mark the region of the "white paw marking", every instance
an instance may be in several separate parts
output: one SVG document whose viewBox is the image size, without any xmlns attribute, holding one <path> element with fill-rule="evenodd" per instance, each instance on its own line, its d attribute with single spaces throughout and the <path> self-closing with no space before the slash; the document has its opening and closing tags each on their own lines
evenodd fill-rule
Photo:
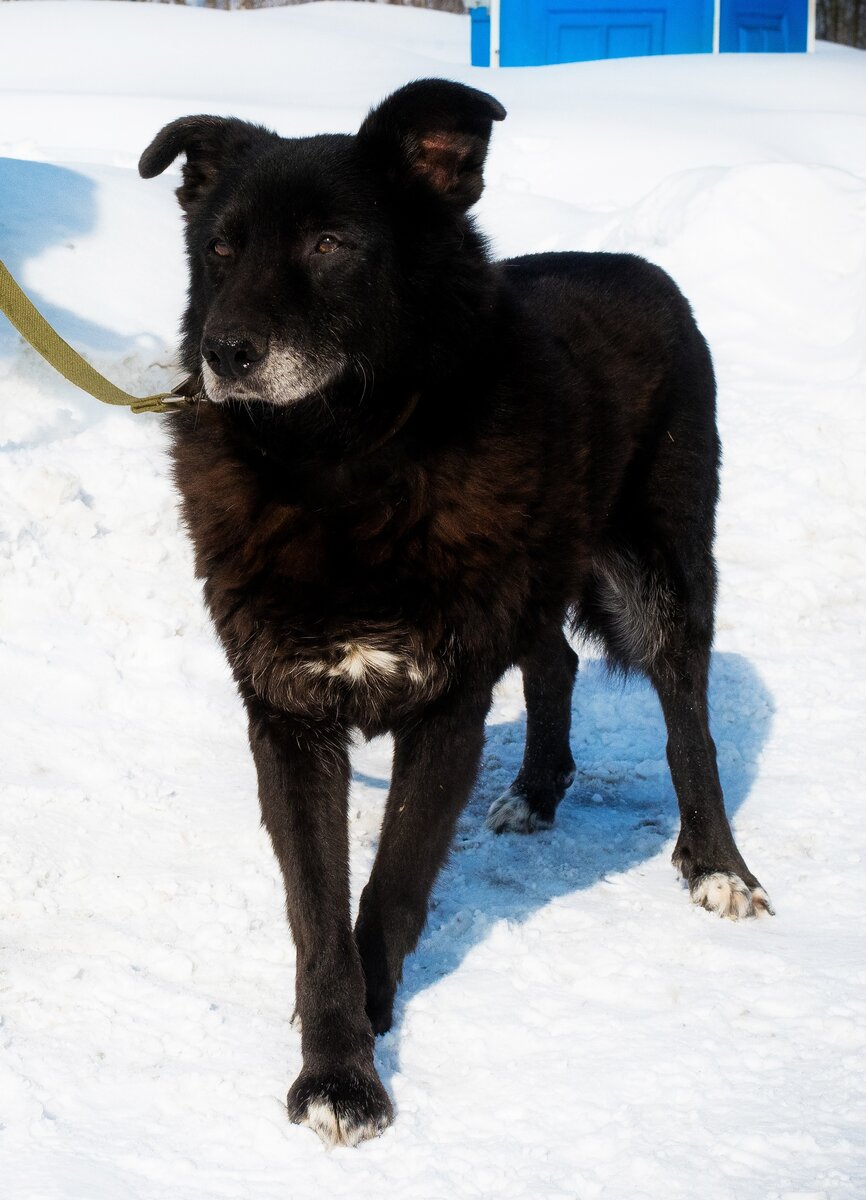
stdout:
<svg viewBox="0 0 866 1200">
<path fill-rule="evenodd" d="M 752 900 L 756 915 L 775 915 L 775 911 L 768 895 L 763 887 L 758 887 L 752 891 Z"/>
<path fill-rule="evenodd" d="M 525 797 L 510 788 L 491 804 L 486 819 L 486 823 L 489 829 L 496 833 L 510 832 L 527 833 L 540 829 L 550 828 L 551 822 L 540 819 L 530 807 Z"/>
<path fill-rule="evenodd" d="M 378 1123 L 371 1120 L 351 1121 L 345 1115 L 341 1117 L 327 1100 L 312 1100 L 308 1105 L 305 1116 L 299 1123 L 312 1129 L 327 1148 L 338 1146 L 356 1146 L 363 1141 L 379 1136 L 384 1130 L 386 1122 Z"/>
<path fill-rule="evenodd" d="M 701 877 L 695 881 L 690 890 L 693 902 L 721 916 L 732 920 L 736 920 L 774 913 L 766 892 L 760 887 L 751 890 L 738 875 L 730 872 L 716 872 Z"/>
</svg>

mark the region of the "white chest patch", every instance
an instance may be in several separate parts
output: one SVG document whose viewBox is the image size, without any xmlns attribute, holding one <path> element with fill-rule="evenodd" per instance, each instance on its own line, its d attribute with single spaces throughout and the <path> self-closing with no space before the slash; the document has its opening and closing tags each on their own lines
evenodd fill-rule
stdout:
<svg viewBox="0 0 866 1200">
<path fill-rule="evenodd" d="M 255 691 L 270 704 L 287 711 L 348 712 L 347 705 L 359 705 L 365 713 L 381 714 L 392 705 L 431 699 L 447 686 L 451 657 L 447 650 L 427 652 L 408 634 L 395 636 L 379 635 L 333 640 L 317 648 L 300 652 L 296 642 L 282 645 L 267 631 L 261 631 L 254 645 L 247 646 L 250 680 Z"/>
<path fill-rule="evenodd" d="M 341 656 L 336 663 L 327 668 L 327 673 L 330 677 L 343 678 L 353 683 L 369 683 L 373 681 L 395 677 L 405 671 L 409 674 L 409 665 L 406 658 L 390 651 L 384 650 L 362 641 L 345 642 L 340 646 Z"/>
<path fill-rule="evenodd" d="M 407 647 L 390 650 L 372 641 L 359 639 L 332 644 L 327 658 L 305 658 L 296 662 L 295 673 L 327 690 L 328 686 L 346 685 L 373 698 L 410 689 L 419 695 L 434 691 L 444 681 L 443 664 L 430 657 L 420 656 Z"/>
</svg>

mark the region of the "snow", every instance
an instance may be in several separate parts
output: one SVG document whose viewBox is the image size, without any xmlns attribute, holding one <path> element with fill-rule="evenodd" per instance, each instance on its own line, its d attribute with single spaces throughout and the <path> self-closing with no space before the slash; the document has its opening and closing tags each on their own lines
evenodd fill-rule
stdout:
<svg viewBox="0 0 866 1200">
<path fill-rule="evenodd" d="M 591 651 L 584 653 L 574 703 L 575 780 L 554 828 L 527 838 L 490 835 L 482 818 L 519 765 L 524 716 L 518 675 L 499 687 L 481 778 L 399 997 L 395 1029 L 378 1043 L 377 1063 L 399 1113 L 393 1130 L 358 1149 L 326 1153 L 311 1132 L 287 1124 L 283 1097 L 300 1064 L 299 1035 L 290 1026 L 294 962 L 276 866 L 259 821 L 242 709 L 205 616 L 167 473 L 161 418 L 113 412 L 66 385 L 0 321 L 0 651 L 2 758 L 0 1177 L 8 1200 L 239 1200 L 495 1197 L 499 1200 L 859 1200 L 866 1192 L 866 980 L 864 766 L 866 546 L 866 54 L 821 45 L 816 56 L 678 57 L 495 72 L 470 69 L 466 19 L 386 6 L 332 3 L 236 14 L 169 6 L 49 1 L 0 5 L 0 255 L 59 329 L 120 385 L 144 395 L 178 379 L 172 359 L 185 285 L 174 177 L 140 182 L 133 166 L 162 123 L 190 111 L 234 112 L 292 134 L 355 128 L 370 104 L 410 78 L 438 73 L 493 90 L 511 112 L 495 134 L 479 216 L 501 255 L 555 248 L 631 250 L 662 264 L 688 293 L 717 360 L 725 457 L 718 543 L 721 596 L 710 700 L 727 800 L 742 851 L 772 897 L 778 916 L 734 926 L 690 905 L 669 864 L 677 820 L 658 703 L 646 684 L 612 682 Z M 390 744 L 385 739 L 356 748 L 351 820 L 355 897 L 371 864 L 390 766 Z"/>
</svg>

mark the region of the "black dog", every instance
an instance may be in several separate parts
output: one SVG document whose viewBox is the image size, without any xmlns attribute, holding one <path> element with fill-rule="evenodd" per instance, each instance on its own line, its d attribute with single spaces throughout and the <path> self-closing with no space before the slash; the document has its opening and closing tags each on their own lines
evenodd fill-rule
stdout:
<svg viewBox="0 0 866 1200">
<path fill-rule="evenodd" d="M 291 1120 L 311 1125 L 327 1143 L 357 1143 L 388 1126 L 393 1110 L 373 1065 L 373 1035 L 388 1030 L 402 964 L 423 931 L 429 894 L 478 770 L 492 687 L 512 663 L 523 668 L 528 739 L 520 773 L 487 816 L 491 829 L 528 832 L 550 823 L 575 770 L 569 747 L 570 701 L 577 660 L 562 630 L 565 623 L 600 639 L 615 667 L 645 671 L 658 691 L 668 728 L 668 758 L 682 816 L 674 857 L 695 902 L 732 919 L 770 910 L 768 898 L 736 848 L 723 805 L 705 702 L 716 584 L 712 551 L 719 456 L 712 361 L 686 301 L 665 273 L 635 256 L 552 253 L 493 264 L 466 210 L 479 198 L 491 125 L 506 115 L 495 98 L 454 83 L 429 79 L 403 88 L 370 113 L 357 134 L 288 139 L 238 120 L 194 115 L 163 128 L 141 158 L 140 174 L 151 178 L 185 153 L 181 188 L 191 277 L 182 353 L 186 370 L 203 377 L 203 398 L 171 419 L 176 478 L 209 607 L 248 711 L 262 812 L 285 878 L 288 914 L 297 949 L 297 1011 L 301 1019 L 304 1067 L 287 1096 Z M 351 729 L 395 735 L 393 775 L 376 861 L 351 929 L 347 833 L 348 743 Z"/>
</svg>

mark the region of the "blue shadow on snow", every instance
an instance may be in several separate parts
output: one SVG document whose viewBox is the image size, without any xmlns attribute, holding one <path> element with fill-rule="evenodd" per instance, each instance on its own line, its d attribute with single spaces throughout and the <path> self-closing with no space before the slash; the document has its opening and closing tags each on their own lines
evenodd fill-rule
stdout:
<svg viewBox="0 0 866 1200">
<path fill-rule="evenodd" d="M 489 804 L 510 784 L 521 762 L 526 719 L 488 726 L 485 755 L 476 789 L 458 825 L 453 851 L 436 887 L 427 927 L 414 954 L 407 959 L 396 1001 L 392 1033 L 377 1041 L 377 1062 L 386 1083 L 399 1069 L 399 1034 L 405 1008 L 414 996 L 458 969 L 470 950 L 483 941 L 499 921 L 523 923 L 549 902 L 641 865 L 668 848 L 679 827 L 678 805 L 665 758 L 666 730 L 657 696 L 649 683 L 636 676 L 623 684 L 612 679 L 602 661 L 582 662 L 573 698 L 571 745 L 577 767 L 576 779 L 559 808 L 554 828 L 531 835 L 494 835 L 483 824 Z M 772 697 L 749 661 L 734 653 L 713 654 L 709 693 L 711 723 L 729 818 L 734 816 L 749 793 L 772 722 Z M 675 873 L 670 867 L 670 887 L 677 888 Z"/>
<path fill-rule="evenodd" d="M 70 250 L 70 271 L 73 267 L 76 239 L 92 231 L 96 223 L 95 185 L 92 180 L 68 168 L 45 163 L 0 157 L 0 258 L 46 319 L 76 348 L 83 346 L 102 351 L 125 351 L 133 344 L 130 339 L 46 300 L 26 285 L 23 276 L 26 263 L 50 247 L 65 246 Z M 6 319 L 0 316 L 0 353 L 18 345 L 19 336 Z"/>
</svg>

